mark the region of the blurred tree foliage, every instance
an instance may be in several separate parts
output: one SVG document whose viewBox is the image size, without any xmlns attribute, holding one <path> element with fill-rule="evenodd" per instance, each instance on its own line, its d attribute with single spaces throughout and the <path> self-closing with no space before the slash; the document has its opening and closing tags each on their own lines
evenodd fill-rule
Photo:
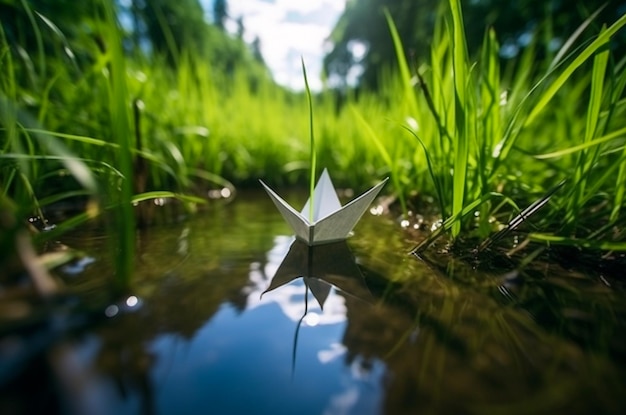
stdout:
<svg viewBox="0 0 626 415">
<path fill-rule="evenodd" d="M 332 86 L 346 86 L 349 78 L 359 69 L 361 73 L 359 79 L 361 86 L 373 89 L 377 87 L 380 68 L 395 64 L 396 57 L 383 10 L 387 9 L 395 22 L 407 54 L 419 63 L 427 60 L 434 26 L 441 7 L 447 7 L 447 1 L 437 0 L 348 0 L 345 10 L 331 34 L 332 49 L 325 57 L 324 66 Z M 540 57 L 548 57 L 555 53 L 555 49 L 571 35 L 587 17 L 606 4 L 599 16 L 595 19 L 581 40 L 587 39 L 598 32 L 602 24 L 613 22 L 626 11 L 626 0 L 524 0 L 514 1 L 492 0 L 462 0 L 468 46 L 471 53 L 476 53 L 487 27 L 494 27 L 501 45 L 503 58 L 514 58 L 533 39 L 537 39 Z M 621 35 L 613 46 L 625 50 L 626 35 Z M 364 46 L 367 53 L 361 54 Z"/>
<path fill-rule="evenodd" d="M 214 0 L 213 4 L 213 8 L 214 24 L 220 29 L 224 30 L 225 26 L 225 22 L 228 16 L 228 8 L 226 0 Z"/>
<path fill-rule="evenodd" d="M 229 73 L 233 71 L 235 67 L 248 68 L 254 73 L 254 77 L 261 76 L 268 71 L 263 67 L 259 66 L 259 61 L 255 59 L 253 48 L 245 44 L 240 36 L 231 36 L 225 30 L 225 22 L 228 16 L 227 11 L 227 2 L 223 0 L 216 1 L 213 8 L 214 20 L 213 24 L 207 23 L 204 10 L 198 0 L 132 0 L 126 2 L 126 7 L 120 7 L 125 12 L 132 16 L 133 25 L 130 35 L 134 37 L 135 47 L 141 47 L 147 43 L 156 53 L 167 58 L 170 63 L 175 65 L 182 52 L 191 53 L 196 57 L 210 61 L 217 70 Z"/>
<path fill-rule="evenodd" d="M 209 25 L 205 22 L 203 9 L 198 0 L 132 0 L 124 3 L 131 5 L 125 10 L 132 14 L 135 23 L 131 29 L 136 37 L 148 41 L 155 52 L 166 56 L 170 59 L 176 59 L 183 48 L 185 48 L 203 53 L 207 46 L 209 31 Z"/>
<path fill-rule="evenodd" d="M 64 48 L 74 56 L 84 47 L 97 45 L 102 49 L 107 48 L 98 36 L 99 26 L 103 18 L 103 3 L 113 2 L 125 35 L 125 48 L 129 55 L 138 54 L 163 57 L 174 67 L 183 53 L 189 54 L 196 58 L 212 62 L 215 70 L 230 72 L 236 67 L 249 69 L 252 78 L 269 76 L 263 61 L 256 56 L 259 52 L 245 43 L 241 37 L 232 36 L 223 29 L 226 17 L 227 1 L 219 0 L 217 7 L 225 13 L 213 25 L 207 21 L 205 12 L 199 0 L 0 0 L 0 20 L 6 41 L 19 55 L 27 57 L 44 56 L 49 67 L 54 56 L 59 56 L 58 47 Z"/>
</svg>

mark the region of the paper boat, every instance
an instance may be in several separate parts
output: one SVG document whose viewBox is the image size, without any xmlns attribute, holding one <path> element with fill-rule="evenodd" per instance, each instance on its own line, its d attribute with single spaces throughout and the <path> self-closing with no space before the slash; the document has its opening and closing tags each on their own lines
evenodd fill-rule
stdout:
<svg viewBox="0 0 626 415">
<path fill-rule="evenodd" d="M 354 227 L 386 182 L 387 178 L 357 198 L 342 207 L 327 170 L 325 168 L 314 190 L 313 220 L 309 222 L 309 199 L 300 213 L 292 207 L 262 181 L 261 183 L 283 217 L 294 230 L 296 237 L 310 246 L 338 241 L 346 239 Z"/>
</svg>

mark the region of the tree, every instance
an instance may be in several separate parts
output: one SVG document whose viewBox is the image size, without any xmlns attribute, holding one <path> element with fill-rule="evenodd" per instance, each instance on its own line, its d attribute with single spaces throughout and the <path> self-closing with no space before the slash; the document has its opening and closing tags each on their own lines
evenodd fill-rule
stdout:
<svg viewBox="0 0 626 415">
<path fill-rule="evenodd" d="M 265 66 L 265 62 L 261 51 L 261 41 L 259 37 L 257 36 L 256 35 L 251 45 L 253 57 L 256 58 L 254 59 Z"/>
<path fill-rule="evenodd" d="M 236 20 L 237 30 L 237 36 L 239 39 L 243 39 L 243 36 L 245 32 L 245 28 L 242 15 L 241 17 L 240 15 Z"/>
<path fill-rule="evenodd" d="M 406 50 L 419 55 L 425 53 L 427 49 L 432 30 L 432 25 L 437 5 L 437 0 L 415 0 L 411 1 L 385 0 L 365 0 L 347 2 L 345 10 L 334 29 L 330 39 L 334 47 L 324 60 L 325 69 L 332 83 L 343 83 L 354 66 L 360 65 L 363 71 L 359 82 L 365 87 L 376 88 L 378 81 L 378 71 L 380 67 L 394 62 L 396 58 L 393 45 L 384 14 L 384 9 L 388 10 L 397 27 Z M 363 59 L 359 59 L 358 55 L 355 51 L 355 45 L 363 45 L 366 49 L 366 53 Z"/>
<path fill-rule="evenodd" d="M 213 14 L 214 22 L 215 26 L 222 30 L 226 29 L 225 28 L 225 23 L 228 16 L 228 6 L 226 0 L 214 0 L 213 5 Z"/>
<path fill-rule="evenodd" d="M 205 52 L 208 39 L 208 25 L 204 19 L 204 10 L 198 0 L 133 0 L 133 9 L 139 14 L 142 25 L 134 30 L 145 30 L 142 34 L 149 40 L 154 52 L 167 56 L 170 61 L 174 62 L 183 49 L 193 50 L 201 54 Z"/>
</svg>

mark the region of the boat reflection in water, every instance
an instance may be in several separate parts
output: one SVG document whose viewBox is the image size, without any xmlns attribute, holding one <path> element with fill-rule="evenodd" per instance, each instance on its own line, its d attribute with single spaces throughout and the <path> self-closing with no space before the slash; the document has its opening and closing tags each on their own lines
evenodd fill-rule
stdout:
<svg viewBox="0 0 626 415">
<path fill-rule="evenodd" d="M 362 274 L 346 242 L 342 241 L 326 244 L 310 246 L 296 238 L 291 245 L 287 254 L 277 269 L 268 288 L 261 295 L 283 288 L 297 279 L 301 279 L 304 285 L 304 303 L 302 315 L 298 320 L 294 337 L 292 359 L 292 372 L 295 368 L 298 335 L 301 324 L 304 320 L 310 326 L 314 326 L 320 323 L 320 314 L 313 312 L 309 314 L 309 290 L 322 311 L 333 289 L 337 289 L 345 294 L 369 303 L 373 302 L 373 297 L 366 285 Z M 337 305 L 343 308 L 343 303 L 338 304 L 334 300 L 329 320 L 333 322 L 333 315 L 341 320 L 345 319 L 345 310 L 336 310 Z M 336 301 L 343 298 L 336 296 Z M 340 311 L 336 315 L 333 311 Z"/>
</svg>

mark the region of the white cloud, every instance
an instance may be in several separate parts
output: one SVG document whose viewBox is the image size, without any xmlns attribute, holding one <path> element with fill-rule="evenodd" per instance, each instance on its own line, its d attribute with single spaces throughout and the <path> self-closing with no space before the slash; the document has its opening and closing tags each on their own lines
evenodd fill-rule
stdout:
<svg viewBox="0 0 626 415">
<path fill-rule="evenodd" d="M 330 344 L 329 348 L 318 351 L 317 355 L 318 359 L 321 363 L 326 364 L 335 360 L 339 357 L 345 355 L 347 348 L 342 344 L 334 342 Z"/>
<path fill-rule="evenodd" d="M 288 85 L 296 89 L 302 89 L 304 85 L 301 67 L 301 58 L 304 59 L 312 88 L 318 89 L 322 86 L 319 77 L 322 65 L 322 46 L 323 40 L 329 33 L 327 28 L 312 24 L 300 24 L 283 22 L 272 27 L 264 30 L 261 42 L 263 55 L 274 74 L 276 81 L 282 84 Z"/>
<path fill-rule="evenodd" d="M 330 35 L 334 25 L 345 7 L 345 0 L 322 0 L 318 1 L 304 0 L 234 0 L 228 3 L 230 16 L 234 18 L 242 17 L 245 29 L 245 40 L 250 43 L 257 35 L 261 41 L 261 51 L 277 82 L 295 89 L 300 90 L 304 88 L 300 57 L 304 58 L 311 88 L 320 90 L 324 40 Z"/>
<path fill-rule="evenodd" d="M 349 414 L 353 412 L 352 410 L 357 402 L 358 402 L 360 393 L 356 386 L 352 386 L 347 388 L 340 394 L 333 396 L 329 405 L 324 411 L 324 415 L 332 415 Z"/>
</svg>

